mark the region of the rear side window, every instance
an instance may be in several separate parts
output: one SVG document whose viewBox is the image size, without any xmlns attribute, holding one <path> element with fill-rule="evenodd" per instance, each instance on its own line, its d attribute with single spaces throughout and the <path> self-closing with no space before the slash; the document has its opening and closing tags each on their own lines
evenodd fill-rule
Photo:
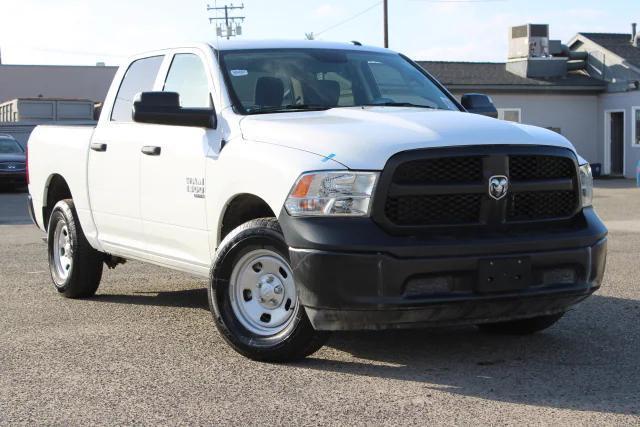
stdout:
<svg viewBox="0 0 640 427">
<path fill-rule="evenodd" d="M 133 100 L 136 94 L 140 92 L 150 91 L 153 89 L 154 83 L 163 60 L 163 55 L 135 60 L 128 68 L 122 81 L 115 100 L 111 116 L 111 121 L 128 122 L 132 122 L 132 112 Z"/>
<path fill-rule="evenodd" d="M 211 107 L 211 103 L 206 72 L 202 62 L 198 56 L 194 54 L 176 54 L 173 59 L 163 89 L 166 92 L 178 92 L 181 107 L 188 108 L 206 108 Z"/>
</svg>

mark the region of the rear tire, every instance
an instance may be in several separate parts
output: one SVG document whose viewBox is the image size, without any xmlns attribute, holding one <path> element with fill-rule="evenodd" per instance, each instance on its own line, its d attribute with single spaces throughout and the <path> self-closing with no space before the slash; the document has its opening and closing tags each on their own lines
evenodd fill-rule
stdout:
<svg viewBox="0 0 640 427">
<path fill-rule="evenodd" d="M 54 207 L 49 220 L 48 231 L 48 249 L 50 273 L 55 289 L 64 296 L 68 298 L 86 298 L 94 295 L 100 283 L 103 269 L 103 255 L 91 247 L 82 231 L 72 199 L 66 199 L 57 203 Z"/>
<path fill-rule="evenodd" d="M 297 292 L 290 267 L 288 247 L 276 218 L 263 218 L 250 221 L 233 230 L 222 242 L 217 252 L 211 269 L 208 293 L 210 307 L 217 328 L 227 343 L 239 353 L 253 360 L 272 362 L 286 362 L 302 359 L 320 349 L 328 337 L 328 333 L 314 330 L 303 307 L 298 303 Z"/>
<path fill-rule="evenodd" d="M 482 324 L 477 325 L 481 331 L 496 334 L 519 335 L 529 335 L 549 328 L 562 318 L 565 313 L 563 312 L 557 314 L 541 316 L 525 319 L 502 322 Z"/>
</svg>

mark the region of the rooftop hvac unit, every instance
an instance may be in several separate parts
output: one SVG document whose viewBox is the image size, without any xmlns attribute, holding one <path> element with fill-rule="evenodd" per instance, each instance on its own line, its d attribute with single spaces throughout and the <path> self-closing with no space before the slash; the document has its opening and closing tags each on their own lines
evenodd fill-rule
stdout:
<svg viewBox="0 0 640 427">
<path fill-rule="evenodd" d="M 549 25 L 527 24 L 525 25 L 510 27 L 509 50 L 509 59 L 536 58 L 545 57 L 549 57 Z"/>
</svg>

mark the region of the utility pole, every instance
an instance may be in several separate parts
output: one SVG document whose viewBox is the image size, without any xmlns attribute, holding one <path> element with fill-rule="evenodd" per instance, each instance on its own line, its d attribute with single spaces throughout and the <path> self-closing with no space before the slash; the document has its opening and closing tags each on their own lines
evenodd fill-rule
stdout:
<svg viewBox="0 0 640 427">
<path fill-rule="evenodd" d="M 234 6 L 233 3 L 230 5 L 226 5 L 219 7 L 212 7 L 207 4 L 207 11 L 213 11 L 224 10 L 224 17 L 210 17 L 209 20 L 210 23 L 216 22 L 216 32 L 218 36 L 227 38 L 227 40 L 233 37 L 242 35 L 242 27 L 238 21 L 244 22 L 245 16 L 230 16 L 228 12 L 235 10 L 240 10 L 244 9 L 244 5 L 238 6 Z"/>
<path fill-rule="evenodd" d="M 384 26 L 384 46 L 385 48 L 389 48 L 388 19 L 388 0 L 384 0 L 383 2 Z"/>
</svg>

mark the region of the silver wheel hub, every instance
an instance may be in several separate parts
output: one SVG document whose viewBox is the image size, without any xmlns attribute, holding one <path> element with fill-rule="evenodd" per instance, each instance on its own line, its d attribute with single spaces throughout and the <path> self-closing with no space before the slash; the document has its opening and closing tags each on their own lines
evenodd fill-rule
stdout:
<svg viewBox="0 0 640 427">
<path fill-rule="evenodd" d="M 53 250 L 54 266 L 56 274 L 60 280 L 65 281 L 69 275 L 73 262 L 73 249 L 72 240 L 66 222 L 60 220 L 56 225 L 53 238 Z"/>
<path fill-rule="evenodd" d="M 245 328 L 256 335 L 267 336 L 277 334 L 286 328 L 294 318 L 298 309 L 296 288 L 291 269 L 287 261 L 279 254 L 273 251 L 265 249 L 259 249 L 245 254 L 235 265 L 231 275 L 229 287 L 229 295 L 234 315 Z"/>
<path fill-rule="evenodd" d="M 261 276 L 257 284 L 258 292 L 258 301 L 265 309 L 274 309 L 278 307 L 283 303 L 285 294 L 284 293 L 284 286 L 281 280 L 272 274 L 266 274 Z"/>
</svg>

